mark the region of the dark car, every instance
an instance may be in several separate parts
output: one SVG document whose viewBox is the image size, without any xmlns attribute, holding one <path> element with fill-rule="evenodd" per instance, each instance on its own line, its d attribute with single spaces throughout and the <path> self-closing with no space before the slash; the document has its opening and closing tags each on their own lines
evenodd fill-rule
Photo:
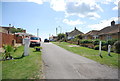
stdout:
<svg viewBox="0 0 120 81">
<path fill-rule="evenodd" d="M 31 47 L 36 46 L 40 46 L 41 44 L 40 45 L 41 39 L 38 37 L 30 37 L 30 45 Z"/>
<path fill-rule="evenodd" d="M 44 42 L 49 42 L 49 40 L 47 39 L 45 39 Z"/>
</svg>

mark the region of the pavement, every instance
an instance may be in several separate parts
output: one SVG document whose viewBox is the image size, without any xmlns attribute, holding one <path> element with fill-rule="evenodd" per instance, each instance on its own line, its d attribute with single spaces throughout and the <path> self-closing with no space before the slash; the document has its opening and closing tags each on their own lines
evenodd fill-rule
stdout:
<svg viewBox="0 0 120 81">
<path fill-rule="evenodd" d="M 46 80 L 47 79 L 118 79 L 118 69 L 113 68 L 109 67 L 106 65 L 101 65 L 101 64 L 89 59 L 73 53 L 66 50 L 58 46 L 51 43 L 42 43 L 42 48 L 43 46 L 42 53 L 42 57 L 44 64 L 44 69 L 43 71 L 45 75 Z"/>
</svg>

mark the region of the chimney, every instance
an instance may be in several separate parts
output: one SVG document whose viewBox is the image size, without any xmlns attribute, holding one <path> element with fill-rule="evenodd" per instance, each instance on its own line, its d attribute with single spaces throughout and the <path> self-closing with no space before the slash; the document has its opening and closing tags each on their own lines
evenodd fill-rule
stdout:
<svg viewBox="0 0 120 81">
<path fill-rule="evenodd" d="M 111 26 L 114 26 L 115 25 L 115 21 L 114 20 L 111 22 Z"/>
<path fill-rule="evenodd" d="M 11 27 L 11 24 L 9 24 L 9 27 Z"/>
<path fill-rule="evenodd" d="M 76 31 L 76 26 L 75 29 Z"/>
</svg>

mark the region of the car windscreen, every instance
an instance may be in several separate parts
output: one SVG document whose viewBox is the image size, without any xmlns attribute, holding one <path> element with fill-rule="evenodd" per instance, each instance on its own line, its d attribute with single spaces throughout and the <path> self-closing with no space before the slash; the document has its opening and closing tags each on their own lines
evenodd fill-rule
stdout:
<svg viewBox="0 0 120 81">
<path fill-rule="evenodd" d="M 39 38 L 37 37 L 32 37 L 29 39 L 34 40 L 39 40 Z"/>
</svg>

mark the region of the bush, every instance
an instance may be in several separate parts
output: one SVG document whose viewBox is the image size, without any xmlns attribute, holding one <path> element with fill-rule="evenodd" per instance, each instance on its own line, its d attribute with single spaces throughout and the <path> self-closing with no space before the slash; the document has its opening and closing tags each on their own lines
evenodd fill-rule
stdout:
<svg viewBox="0 0 120 81">
<path fill-rule="evenodd" d="M 93 48 L 96 50 L 99 50 L 99 45 L 97 45 Z"/>
<path fill-rule="evenodd" d="M 101 40 L 93 40 L 92 44 L 93 43 L 95 45 L 99 45 L 99 41 Z"/>
<path fill-rule="evenodd" d="M 10 45 L 6 45 L 2 48 L 4 48 L 5 52 L 3 56 L 4 61 L 5 60 L 9 58 L 12 59 L 11 53 L 15 52 L 14 51 L 14 48 Z"/>
<path fill-rule="evenodd" d="M 100 41 L 102 42 L 102 46 L 107 45 L 108 45 L 107 42 L 108 41 Z"/>
<path fill-rule="evenodd" d="M 113 50 L 117 53 L 120 53 L 120 41 L 116 41 L 114 44 L 114 49 L 116 50 Z"/>
<path fill-rule="evenodd" d="M 80 43 L 85 44 L 92 43 L 92 40 L 81 40 Z"/>
<path fill-rule="evenodd" d="M 107 45 L 103 46 L 102 45 L 102 50 L 107 51 L 108 49 Z"/>
<path fill-rule="evenodd" d="M 112 40 L 108 40 L 107 43 L 108 45 L 112 45 L 118 40 L 114 39 L 110 39 Z"/>
<path fill-rule="evenodd" d="M 73 42 L 77 42 L 79 40 L 76 38 L 70 40 Z"/>
</svg>

